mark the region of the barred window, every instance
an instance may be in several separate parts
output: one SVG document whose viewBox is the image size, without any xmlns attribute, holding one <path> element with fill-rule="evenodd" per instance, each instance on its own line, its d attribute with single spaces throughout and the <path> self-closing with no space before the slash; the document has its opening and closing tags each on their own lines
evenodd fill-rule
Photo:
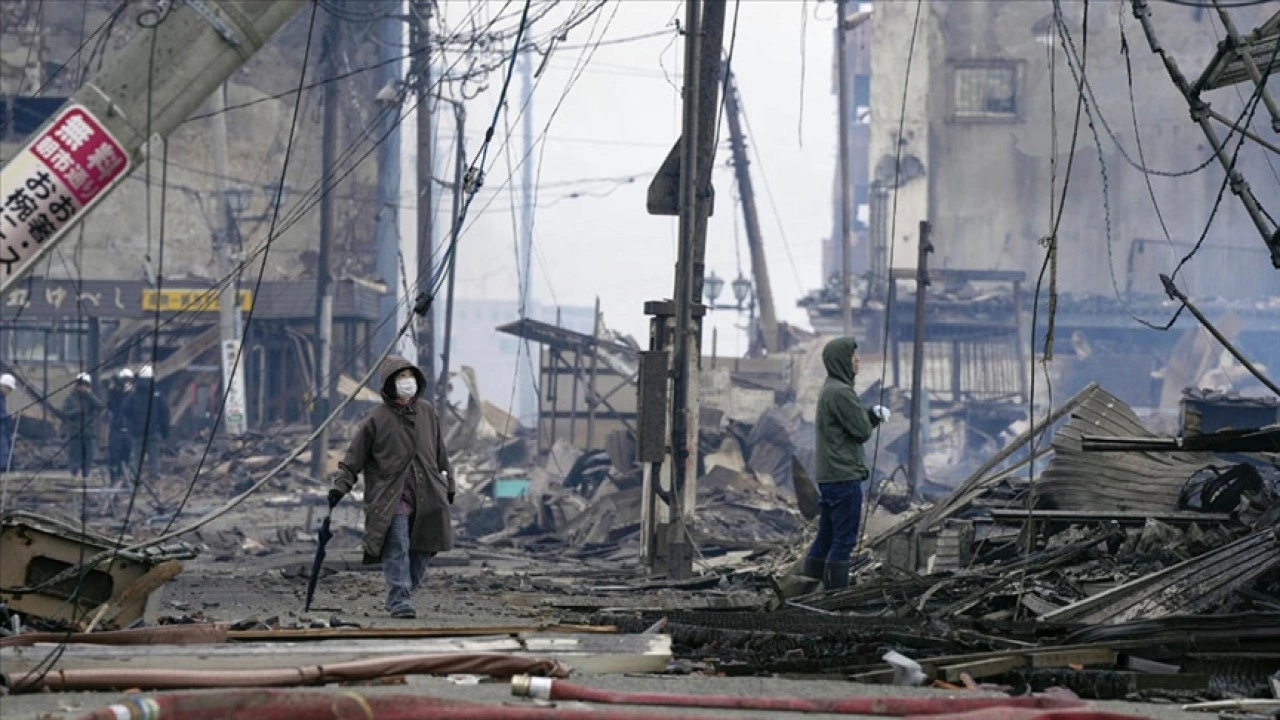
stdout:
<svg viewBox="0 0 1280 720">
<path fill-rule="evenodd" d="M 953 113 L 956 118 L 1012 118 L 1017 116 L 1017 67 L 1011 63 L 956 66 L 953 72 Z"/>
</svg>

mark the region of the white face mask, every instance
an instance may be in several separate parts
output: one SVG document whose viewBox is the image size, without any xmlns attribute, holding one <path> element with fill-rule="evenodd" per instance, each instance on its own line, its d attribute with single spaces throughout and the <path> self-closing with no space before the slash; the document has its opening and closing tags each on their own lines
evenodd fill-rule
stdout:
<svg viewBox="0 0 1280 720">
<path fill-rule="evenodd" d="M 414 397 L 417 393 L 417 381 L 413 378 L 402 378 L 396 380 L 395 386 L 398 397 L 402 399 L 408 399 Z"/>
</svg>

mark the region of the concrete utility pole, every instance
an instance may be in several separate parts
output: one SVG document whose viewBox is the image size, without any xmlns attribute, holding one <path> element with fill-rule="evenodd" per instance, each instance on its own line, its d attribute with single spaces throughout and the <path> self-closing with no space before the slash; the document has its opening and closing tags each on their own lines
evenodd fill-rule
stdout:
<svg viewBox="0 0 1280 720">
<path fill-rule="evenodd" d="M 534 216 L 534 163 L 532 157 L 534 140 L 533 121 L 533 50 L 522 52 L 519 60 L 522 86 L 523 110 L 521 128 L 525 160 L 522 167 L 522 202 L 520 236 L 520 274 L 521 296 L 519 304 L 519 315 L 522 319 L 533 314 L 532 275 L 533 230 Z M 522 340 L 527 362 L 521 365 L 517 356 L 517 371 L 519 386 L 519 406 L 523 412 L 536 418 L 538 400 L 534 391 L 533 362 L 530 354 L 532 346 L 527 338 Z"/>
<path fill-rule="evenodd" d="M 401 151 L 399 157 L 399 210 L 397 221 L 398 249 L 393 279 L 397 304 L 396 327 L 402 327 L 410 318 L 417 293 L 419 217 L 420 205 L 418 180 L 419 174 L 418 156 L 419 150 L 418 116 L 419 108 L 414 77 L 417 70 L 416 61 L 407 57 L 403 62 L 406 89 L 416 90 L 402 113 L 400 127 Z M 413 47 L 414 27 L 414 3 L 419 0 L 401 0 L 401 37 L 396 46 L 397 50 Z M 401 337 L 394 352 L 407 359 L 418 359 L 418 338 L 416 332 L 406 332 Z"/>
<path fill-rule="evenodd" d="M 412 0 L 416 22 L 411 29 L 411 50 L 418 68 L 414 76 L 416 91 L 419 100 L 417 116 L 418 140 L 417 172 L 418 242 L 417 292 L 429 292 L 433 266 L 434 157 L 433 148 L 431 85 L 430 23 L 432 6 L 431 0 Z M 418 363 L 427 381 L 424 397 L 434 397 L 435 369 L 435 309 L 433 305 L 421 319 L 418 350 Z"/>
<path fill-rule="evenodd" d="M 335 384 L 331 376 L 332 364 L 332 323 L 333 301 L 331 269 L 331 254 L 336 224 L 335 205 L 332 194 L 334 180 L 331 176 L 334 166 L 339 99 L 336 82 L 329 82 L 324 85 L 322 105 L 322 138 L 321 155 L 322 177 L 326 178 L 325 191 L 320 200 L 320 232 L 317 270 L 315 312 L 315 371 L 313 385 L 313 428 L 322 427 L 313 443 L 311 469 L 313 478 L 323 479 L 326 469 L 329 435 L 328 426 L 321 427 L 329 414 L 332 390 Z M 341 38 L 341 19 L 330 13 L 326 23 L 322 54 L 325 77 L 335 77 L 339 71 L 337 48 Z M 344 0 L 329 0 L 340 7 Z"/>
<path fill-rule="evenodd" d="M 928 254 L 934 251 L 931 241 L 931 223 L 926 220 L 919 223 L 918 256 L 916 274 L 916 288 L 914 314 L 911 392 L 911 411 L 908 461 L 909 465 L 908 480 L 909 497 L 915 497 L 923 476 L 924 430 L 926 423 L 924 404 L 923 374 L 925 359 L 924 345 L 926 334 L 926 289 L 931 283 L 928 271 Z"/>
<path fill-rule="evenodd" d="M 39 157 L 36 143 L 9 159 L 0 175 L 6 188 L 56 175 L 60 186 L 71 182 L 59 174 L 58 167 L 90 172 L 89 180 L 81 184 L 69 215 L 64 203 L 60 216 L 53 208 L 59 195 L 46 192 L 38 213 L 48 215 L 39 227 L 30 224 L 22 234 L 6 232 L 0 242 L 0 294 L 24 276 L 104 197 L 144 160 L 150 137 L 166 138 L 304 4 L 304 0 L 281 0 L 265 3 L 248 0 L 204 0 L 199 11 L 193 2 L 168 6 L 166 20 L 140 33 L 86 84 L 33 136 L 41 141 L 52 131 L 67 135 L 61 151 L 73 153 L 74 166 L 60 165 L 51 160 L 32 160 Z M 82 165 L 74 154 L 83 150 L 109 148 L 113 156 L 117 146 L 128 163 L 120 164 L 104 156 L 86 157 Z M 154 38 L 154 70 L 152 86 L 138 80 L 152 60 Z M 47 148 L 52 155 L 59 148 Z"/>
<path fill-rule="evenodd" d="M 452 190 L 452 207 L 449 224 L 450 232 L 450 243 L 456 245 L 457 237 L 460 229 L 458 220 L 462 204 L 462 195 L 467 163 L 465 139 L 466 111 L 464 103 L 454 100 L 449 100 L 454 110 L 456 128 L 454 180 Z M 447 283 L 441 370 L 438 383 L 437 402 L 438 411 L 442 414 L 447 407 L 454 300 L 455 281 L 457 264 L 455 259 L 450 265 L 448 273 Z"/>
<path fill-rule="evenodd" d="M 215 175 L 215 186 L 218 202 L 214 245 L 219 277 L 235 274 L 235 279 L 223 285 L 218 298 L 220 342 L 220 360 L 225 400 L 222 417 L 224 431 L 228 437 L 240 437 L 246 432 L 247 426 L 243 362 L 237 362 L 240 352 L 243 330 L 241 313 L 239 275 L 237 271 L 240 238 L 230 196 L 227 122 L 226 124 L 227 87 L 224 83 L 213 94 L 213 114 L 211 118 Z"/>
<path fill-rule="evenodd" d="M 386 285 L 387 294 L 380 300 L 381 317 L 396 317 L 399 277 L 399 252 L 396 225 L 400 208 L 400 128 L 399 118 L 403 97 L 400 92 L 405 76 L 403 63 L 395 60 L 404 54 L 402 50 L 403 21 L 399 16 L 400 0 L 379 0 L 378 11 L 386 15 L 377 21 L 377 51 L 379 63 L 383 63 L 377 72 L 379 91 L 378 102 L 382 104 L 376 137 L 385 137 L 377 152 L 378 176 L 377 180 L 378 210 L 375 233 L 376 251 L 376 273 Z M 402 320 L 385 323 L 377 332 L 376 348 L 384 348 L 391 342 Z"/>
<path fill-rule="evenodd" d="M 749 169 L 745 139 L 740 116 L 741 112 L 735 78 L 726 65 L 726 113 L 730 134 L 730 144 L 741 203 L 751 260 L 756 292 L 760 308 L 759 330 L 752 328 L 753 336 L 750 345 L 753 349 L 758 348 L 762 338 L 764 349 L 771 354 L 780 351 L 780 339 L 763 241 Z"/>
<path fill-rule="evenodd" d="M 847 65 L 847 31 L 845 27 L 847 0 L 836 0 L 837 65 L 838 79 L 838 142 L 840 182 L 840 247 L 838 255 L 841 263 L 841 306 L 843 336 L 851 336 L 853 331 L 850 267 L 851 263 L 849 242 L 851 234 L 851 210 L 853 202 L 849 163 L 849 120 L 848 103 L 850 95 Z"/>
<path fill-rule="evenodd" d="M 679 195 L 679 252 L 676 269 L 671 441 L 672 455 L 672 520 L 668 529 L 668 576 L 685 578 L 692 572 L 692 550 L 688 529 L 696 503 L 697 440 L 700 411 L 698 392 L 700 380 L 701 322 L 695 318 L 695 304 L 699 310 L 703 279 L 711 171 L 714 158 L 725 0 L 688 0 L 686 16 L 682 135 Z"/>
</svg>

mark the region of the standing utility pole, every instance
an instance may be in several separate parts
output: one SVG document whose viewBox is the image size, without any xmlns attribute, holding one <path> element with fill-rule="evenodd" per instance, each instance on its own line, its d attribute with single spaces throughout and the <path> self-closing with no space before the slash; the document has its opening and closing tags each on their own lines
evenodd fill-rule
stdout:
<svg viewBox="0 0 1280 720">
<path fill-rule="evenodd" d="M 532 95 L 533 91 L 533 50 L 522 52 L 519 60 L 523 94 L 522 115 L 522 143 L 525 150 L 522 171 L 522 205 L 520 235 L 519 278 L 521 293 L 519 304 L 519 315 L 521 319 L 533 314 L 532 295 L 532 263 L 534 208 L 534 177 L 532 157 L 534 140 Z M 516 359 L 517 365 L 516 372 L 519 379 L 519 406 L 522 412 L 537 416 L 537 398 L 534 392 L 533 361 L 530 355 L 532 345 L 528 339 L 522 339 L 523 347 L 527 361 L 522 367 L 519 362 L 519 351 Z"/>
<path fill-rule="evenodd" d="M 680 179 L 678 201 L 680 238 L 675 287 L 675 318 L 671 439 L 672 456 L 671 521 L 668 538 L 668 576 L 685 578 L 692 570 L 692 550 L 687 528 L 696 502 L 696 481 L 699 404 L 701 320 L 695 318 L 695 305 L 700 319 L 706 231 L 711 189 L 711 169 L 714 158 L 725 0 L 687 1 Z"/>
<path fill-rule="evenodd" d="M 240 302 L 239 274 L 237 268 L 240 238 L 232 206 L 228 184 L 229 170 L 227 125 L 226 120 L 227 88 L 224 83 L 213 94 L 213 114 L 211 118 L 216 191 L 219 211 L 215 215 L 214 249 L 220 278 L 235 274 L 235 279 L 223 285 L 218 298 L 220 345 L 220 360 L 225 401 L 222 415 L 224 432 L 230 437 L 241 437 L 247 429 L 243 363 L 238 361 L 243 333 Z"/>
<path fill-rule="evenodd" d="M 462 204 L 462 195 L 467 163 L 465 140 L 466 113 L 464 103 L 456 101 L 450 101 L 454 110 L 456 129 L 454 182 L 452 189 L 452 209 L 449 223 L 450 233 L 450 244 L 455 246 L 454 260 L 449 265 L 447 283 L 441 371 L 439 377 L 436 402 L 439 413 L 443 414 L 447 406 L 454 300 L 456 268 L 456 244 L 459 231 L 459 216 Z"/>
<path fill-rule="evenodd" d="M 331 251 L 335 229 L 335 210 L 332 191 L 334 160 L 336 141 L 337 110 L 339 101 L 336 82 L 324 84 L 322 107 L 322 141 L 321 154 L 322 176 L 327 186 L 320 200 L 320 241 L 317 270 L 315 316 L 315 374 L 313 380 L 313 428 L 322 426 L 329 413 L 331 394 L 334 383 L 331 377 L 333 295 L 331 283 Z M 335 77 L 338 73 L 337 47 L 340 36 L 340 19 L 331 13 L 327 20 L 322 53 L 325 77 Z M 329 433 L 326 425 L 313 442 L 311 469 L 313 478 L 322 479 L 326 469 Z M 339 4 L 343 0 L 331 0 Z"/>
<path fill-rule="evenodd" d="M 433 197 L 434 165 L 432 124 L 430 54 L 430 26 L 432 3 L 428 0 L 412 0 L 416 21 L 411 30 L 411 49 L 417 69 L 414 75 L 417 98 L 418 161 L 417 183 L 418 237 L 417 293 L 429 293 L 433 266 Z M 434 369 L 435 328 L 433 307 L 429 308 L 421 320 L 418 350 L 418 364 L 426 379 L 428 386 L 424 391 L 424 397 L 434 397 L 435 374 Z"/>
<path fill-rule="evenodd" d="M 398 234 L 396 228 L 400 207 L 400 127 L 399 116 L 404 98 L 400 91 L 405 77 L 402 44 L 404 25 L 399 13 L 401 0 L 380 0 L 380 10 L 385 16 L 377 21 L 377 44 L 378 61 L 382 64 L 377 73 L 379 92 L 377 100 L 380 104 L 377 136 L 385 138 L 378 147 L 377 158 L 378 173 L 377 182 L 378 208 L 375 233 L 376 253 L 376 274 L 386 286 L 386 293 L 380 301 L 381 316 L 395 320 L 384 324 L 377 332 L 375 347 L 383 348 L 390 344 L 397 328 L 402 325 L 403 316 L 397 316 L 397 298 L 402 296 L 397 291 L 400 285 Z"/>
<path fill-rule="evenodd" d="M 780 340 L 767 263 L 750 174 L 745 141 L 740 114 L 741 110 L 734 76 L 726 63 L 726 86 L 725 93 L 726 113 L 730 134 L 730 143 L 748 242 L 756 293 L 760 308 L 760 321 L 758 332 L 752 323 L 752 337 L 750 346 L 753 350 L 759 347 L 761 337 L 764 349 L 771 354 L 780 351 Z"/>
<path fill-rule="evenodd" d="M 840 235 L 839 239 L 840 247 L 838 255 L 841 265 L 841 303 L 843 335 L 847 337 L 853 335 L 850 268 L 850 242 L 851 230 L 850 211 L 853 204 L 849 162 L 848 115 L 849 96 L 847 64 L 847 34 L 845 23 L 847 0 L 836 0 L 837 61 L 838 83 L 838 141 L 840 184 Z"/>
<path fill-rule="evenodd" d="M 926 220 L 919 223 L 918 255 L 916 275 L 916 288 L 914 314 L 911 392 L 911 413 L 908 461 L 909 465 L 908 480 L 909 497 L 914 498 L 923 475 L 924 431 L 925 424 L 923 374 L 925 359 L 924 355 L 926 291 L 931 282 L 928 271 L 928 254 L 934 250 L 931 241 L 931 223 Z M 890 341 L 897 343 L 891 334 Z"/>
</svg>

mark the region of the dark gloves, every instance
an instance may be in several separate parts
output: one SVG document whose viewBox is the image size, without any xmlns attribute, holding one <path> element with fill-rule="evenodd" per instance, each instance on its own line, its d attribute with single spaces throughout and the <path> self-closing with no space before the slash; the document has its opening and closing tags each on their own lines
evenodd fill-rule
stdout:
<svg viewBox="0 0 1280 720">
<path fill-rule="evenodd" d="M 447 493 L 447 501 L 449 505 L 453 505 L 455 498 L 455 494 L 452 490 Z"/>
<path fill-rule="evenodd" d="M 335 489 L 331 489 L 328 493 L 328 507 L 331 509 L 335 508 L 339 501 L 344 497 L 344 493 L 342 491 Z"/>
</svg>

